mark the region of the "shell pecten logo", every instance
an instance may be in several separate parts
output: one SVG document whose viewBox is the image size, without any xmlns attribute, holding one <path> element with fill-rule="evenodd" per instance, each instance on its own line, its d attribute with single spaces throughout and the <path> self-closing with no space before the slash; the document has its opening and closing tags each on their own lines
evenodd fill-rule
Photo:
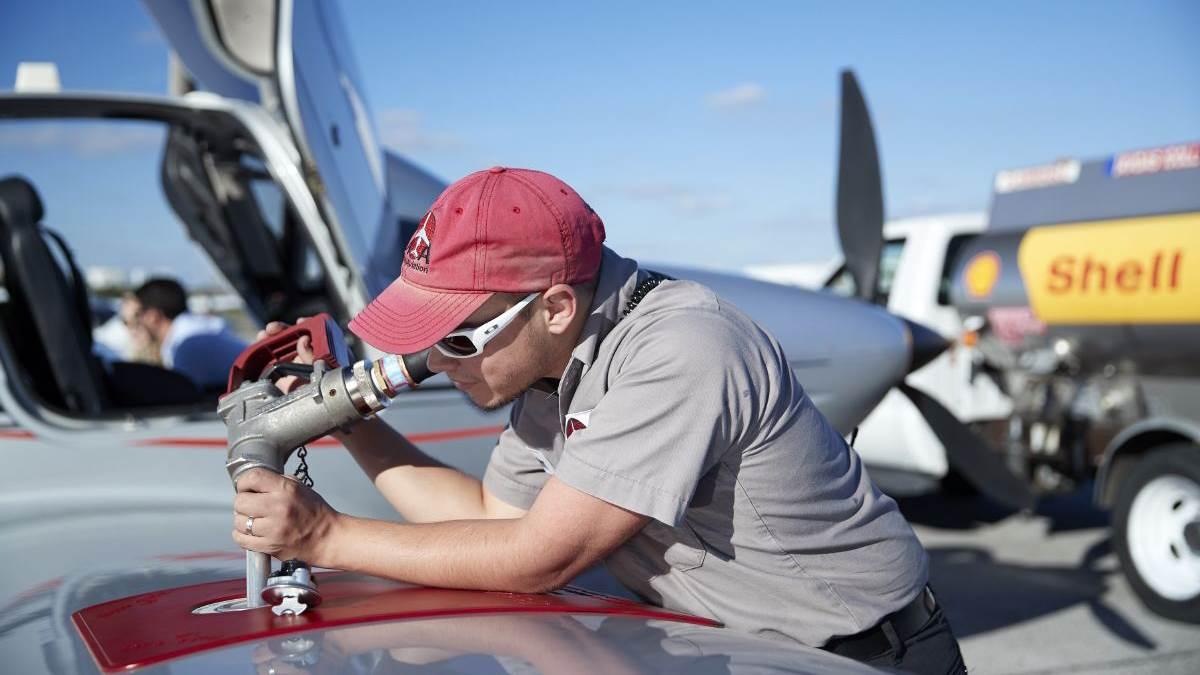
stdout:
<svg viewBox="0 0 1200 675">
<path fill-rule="evenodd" d="M 964 267 L 963 280 L 968 293 L 974 299 L 985 299 L 990 295 L 1000 277 L 1001 267 L 1000 257 L 993 251 L 982 251 L 971 258 Z"/>
<path fill-rule="evenodd" d="M 1033 228 L 1023 237 L 1018 254 L 1019 266 L 1035 316 L 1049 324 L 1163 324 L 1200 322 L 1200 213 L 1144 217 Z"/>
</svg>

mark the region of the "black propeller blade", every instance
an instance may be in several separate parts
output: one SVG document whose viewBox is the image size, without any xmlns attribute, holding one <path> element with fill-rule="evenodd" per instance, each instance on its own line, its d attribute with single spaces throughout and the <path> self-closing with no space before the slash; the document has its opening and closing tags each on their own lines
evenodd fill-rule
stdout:
<svg viewBox="0 0 1200 675">
<path fill-rule="evenodd" d="M 900 383 L 899 388 L 916 406 L 946 450 L 950 464 L 983 493 L 1003 504 L 1018 509 L 1031 509 L 1036 499 L 1027 482 L 1015 475 L 1004 463 L 999 453 L 993 450 L 989 442 L 966 426 L 935 399 L 905 383 Z"/>
<path fill-rule="evenodd" d="M 838 232 L 847 268 L 854 279 L 859 299 L 877 303 L 876 289 L 883 241 L 883 195 L 879 158 L 869 112 L 853 71 L 844 70 L 841 75 L 842 92 L 836 209 Z M 970 429 L 934 398 L 902 381 L 896 385 L 915 405 L 946 450 L 949 463 L 983 493 L 1004 504 L 1020 509 L 1031 508 L 1035 498 L 1028 484 L 1008 469 L 998 452 L 982 437 Z M 943 352 L 949 343 L 935 332 L 914 322 L 904 319 L 910 336 L 911 360 L 909 372 L 915 371 Z"/>
<path fill-rule="evenodd" d="M 852 71 L 842 71 L 842 91 L 836 210 L 838 232 L 847 268 L 856 284 L 858 297 L 869 302 L 874 302 L 882 244 L 883 212 L 883 195 L 878 154 L 869 113 L 856 79 Z"/>
<path fill-rule="evenodd" d="M 911 400 L 946 450 L 949 464 L 962 474 L 969 482 L 983 493 L 1003 504 L 1018 509 L 1032 508 L 1035 499 L 1032 490 L 1004 464 L 1000 454 L 990 443 L 959 420 L 938 401 L 906 382 L 896 385 Z M 944 337 L 918 323 L 902 318 L 908 330 L 911 343 L 911 359 L 909 373 L 914 372 L 941 354 L 951 344 Z"/>
</svg>

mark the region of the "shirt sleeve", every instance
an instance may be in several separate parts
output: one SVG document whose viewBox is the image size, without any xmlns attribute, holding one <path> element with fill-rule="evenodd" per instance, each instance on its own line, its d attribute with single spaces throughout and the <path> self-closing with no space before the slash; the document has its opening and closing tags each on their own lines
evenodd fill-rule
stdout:
<svg viewBox="0 0 1200 675">
<path fill-rule="evenodd" d="M 546 402 L 530 401 L 530 394 L 518 399 L 511 409 L 509 424 L 501 434 L 498 442 L 491 456 L 483 478 L 483 484 L 488 491 L 509 505 L 528 510 L 532 505 L 549 476 L 537 453 L 546 452 L 553 448 L 556 425 L 548 425 L 531 409 Z M 557 408 L 549 418 L 552 423 L 557 420 Z"/>
<path fill-rule="evenodd" d="M 738 446 L 746 428 L 744 399 L 749 396 L 749 373 L 743 362 L 751 350 L 730 322 L 715 311 L 674 312 L 625 337 L 611 360 L 608 390 L 590 413 L 585 427 L 572 431 L 555 474 L 563 482 L 600 499 L 675 527 L 680 524 L 702 476 L 718 463 L 727 451 Z"/>
</svg>

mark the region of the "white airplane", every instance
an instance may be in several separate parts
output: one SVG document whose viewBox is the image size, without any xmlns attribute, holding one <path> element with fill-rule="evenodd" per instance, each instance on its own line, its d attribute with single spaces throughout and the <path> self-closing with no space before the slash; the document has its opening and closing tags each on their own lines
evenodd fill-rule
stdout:
<svg viewBox="0 0 1200 675">
<path fill-rule="evenodd" d="M 4 290 L 0 307 L 0 462 L 0 558 L 8 562 L 0 586 L 0 649 L 5 671 L 31 673 L 91 668 L 80 638 L 69 630 L 71 613 L 95 603 L 185 583 L 196 565 L 214 565 L 233 578 L 241 556 L 228 537 L 232 490 L 223 466 L 226 430 L 215 414 L 215 398 L 189 400 L 169 371 L 130 364 L 103 365 L 93 356 L 86 284 L 66 252 L 71 245 L 46 235 L 56 203 L 42 203 L 36 186 L 17 176 L 20 166 L 0 166 L 0 245 Z M 445 183 L 378 144 L 345 31 L 333 3 L 278 1 L 243 3 L 166 0 L 146 3 L 178 59 L 168 97 L 68 92 L 31 92 L 0 95 L 0 120 L 126 119 L 159 124 L 165 129 L 161 168 L 162 192 L 184 227 L 259 322 L 329 312 L 342 326 L 397 275 L 405 243 Z M 657 271 L 702 282 L 747 311 L 779 339 L 808 394 L 838 429 L 847 435 L 892 388 L 945 347 L 941 337 L 869 303 L 722 274 L 651 265 Z M 845 251 L 859 288 L 872 288 L 877 273 L 883 217 L 878 164 L 867 110 L 852 74 L 843 76 L 842 153 L 837 215 Z M 382 417 L 438 459 L 480 476 L 505 417 L 474 410 L 457 391 L 435 378 L 391 407 Z M 308 460 L 317 489 L 341 510 L 370 517 L 395 516 L 344 451 L 318 451 Z M 1015 502 L 1026 497 L 981 450 L 975 476 Z M 937 404 L 929 417 L 935 431 L 973 442 L 970 432 Z M 278 193 L 285 208 L 281 220 L 263 212 L 253 195 L 264 184 Z M 364 345 L 351 345 L 360 356 L 379 356 Z M 337 446 L 326 438 L 311 449 Z"/>
</svg>

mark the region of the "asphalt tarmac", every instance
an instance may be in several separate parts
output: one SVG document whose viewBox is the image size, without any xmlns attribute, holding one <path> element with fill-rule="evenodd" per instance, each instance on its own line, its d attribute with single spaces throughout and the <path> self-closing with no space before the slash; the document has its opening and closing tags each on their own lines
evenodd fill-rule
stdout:
<svg viewBox="0 0 1200 675">
<path fill-rule="evenodd" d="M 1044 499 L 1033 514 L 1014 513 L 981 498 L 919 497 L 898 500 L 931 555 L 931 583 L 959 637 L 970 672 L 983 674 L 1100 673 L 1200 674 L 1200 627 L 1162 619 L 1145 609 L 1123 578 L 1109 543 L 1108 514 L 1091 507 L 1089 485 L 1073 494 Z"/>
</svg>

